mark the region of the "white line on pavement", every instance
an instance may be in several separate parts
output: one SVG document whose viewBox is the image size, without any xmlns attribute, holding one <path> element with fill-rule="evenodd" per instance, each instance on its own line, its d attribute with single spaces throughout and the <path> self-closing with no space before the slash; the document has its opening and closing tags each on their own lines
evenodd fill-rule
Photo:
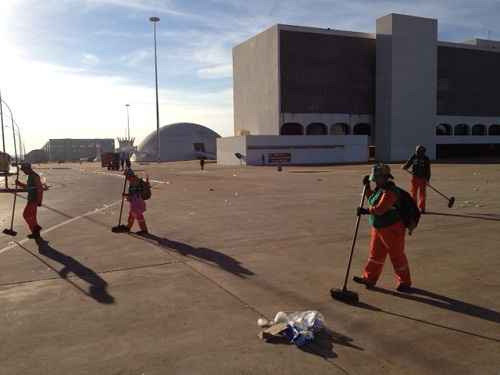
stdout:
<svg viewBox="0 0 500 375">
<path fill-rule="evenodd" d="M 42 231 L 41 234 L 45 234 L 78 220 L 83 218 L 97 213 L 107 209 L 122 202 L 120 201 L 113 202 L 109 204 L 105 204 L 101 209 L 95 209 L 84 214 L 67 220 L 62 222 Z M 29 241 L 29 238 L 25 238 L 20 241 L 15 242 L 0 250 L 0 254 L 1 254 L 9 250 L 15 248 L 19 244 L 23 244 Z"/>
</svg>

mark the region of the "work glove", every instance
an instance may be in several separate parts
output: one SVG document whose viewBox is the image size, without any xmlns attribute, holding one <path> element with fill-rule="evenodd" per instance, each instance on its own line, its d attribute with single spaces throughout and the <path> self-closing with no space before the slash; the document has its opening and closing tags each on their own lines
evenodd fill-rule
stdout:
<svg viewBox="0 0 500 375">
<path fill-rule="evenodd" d="M 370 177 L 371 176 L 368 175 L 364 176 L 364 177 L 362 181 L 362 184 L 365 186 L 370 184 Z"/>
<path fill-rule="evenodd" d="M 358 207 L 357 210 L 357 216 L 365 215 L 369 214 L 369 210 L 365 208 L 361 207 Z"/>
</svg>

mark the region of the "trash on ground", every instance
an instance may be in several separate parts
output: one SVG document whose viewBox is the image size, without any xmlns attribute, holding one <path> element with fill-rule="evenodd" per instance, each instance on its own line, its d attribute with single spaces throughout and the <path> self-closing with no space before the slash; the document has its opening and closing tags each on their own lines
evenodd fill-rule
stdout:
<svg viewBox="0 0 500 375">
<path fill-rule="evenodd" d="M 259 337 L 264 340 L 269 341 L 275 338 L 283 338 L 298 346 L 302 346 L 314 339 L 315 334 L 319 332 L 325 328 L 323 315 L 317 311 L 309 310 L 311 311 L 291 312 L 278 312 L 273 321 L 269 322 L 265 319 L 261 318 L 257 322 L 259 326 L 264 327 L 270 324 L 270 327 L 260 333 Z"/>
</svg>

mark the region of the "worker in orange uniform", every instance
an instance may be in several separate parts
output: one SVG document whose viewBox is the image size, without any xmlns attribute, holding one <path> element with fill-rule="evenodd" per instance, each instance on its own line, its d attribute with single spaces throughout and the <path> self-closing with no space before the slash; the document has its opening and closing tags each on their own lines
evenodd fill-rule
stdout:
<svg viewBox="0 0 500 375">
<path fill-rule="evenodd" d="M 393 181 L 393 177 L 391 174 L 390 167 L 384 164 L 378 164 L 373 167 L 371 176 L 364 176 L 363 183 L 366 187 L 366 193 L 368 200 L 369 208 L 358 207 L 357 215 L 369 215 L 369 222 L 372 227 L 371 231 L 370 252 L 368 262 L 361 277 L 354 276 L 353 280 L 370 288 L 375 286 L 382 272 L 387 254 L 389 254 L 397 279 L 397 290 L 401 292 L 411 292 L 411 277 L 407 258 L 404 251 L 406 229 L 398 211 L 398 189 Z M 376 184 L 375 190 L 371 190 L 370 181 Z"/>
<path fill-rule="evenodd" d="M 23 212 L 23 216 L 29 227 L 32 233 L 27 236 L 30 238 L 36 239 L 40 237 L 41 226 L 37 223 L 37 208 L 42 205 L 43 195 L 43 186 L 39 175 L 35 172 L 34 172 L 30 163 L 23 163 L 21 166 L 21 170 L 28 176 L 27 183 L 25 184 L 16 179 L 16 185 L 28 193 L 27 200 L 27 204 Z"/>
<path fill-rule="evenodd" d="M 402 167 L 405 171 L 412 167 L 412 171 L 410 173 L 412 174 L 411 185 L 411 195 L 423 215 L 426 209 L 426 187 L 430 180 L 431 176 L 430 160 L 426 155 L 426 150 L 424 146 L 418 145 L 416 148 L 416 153 L 410 157 L 410 158 Z"/>
<path fill-rule="evenodd" d="M 124 195 L 130 203 L 130 208 L 128 220 L 128 230 L 130 231 L 134 224 L 135 220 L 137 220 L 140 228 L 140 231 L 136 234 L 142 234 L 140 235 L 148 234 L 148 230 L 143 213 L 146 211 L 146 205 L 143 197 L 144 183 L 141 179 L 136 176 L 132 169 L 127 169 L 125 172 L 129 185 L 128 193 L 124 193 Z"/>
</svg>

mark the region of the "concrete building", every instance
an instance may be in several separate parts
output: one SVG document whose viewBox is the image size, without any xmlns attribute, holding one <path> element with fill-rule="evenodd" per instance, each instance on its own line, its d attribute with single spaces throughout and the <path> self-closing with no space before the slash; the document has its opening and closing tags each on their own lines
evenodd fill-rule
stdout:
<svg viewBox="0 0 500 375">
<path fill-rule="evenodd" d="M 39 149 L 36 149 L 31 151 L 25 155 L 25 161 L 33 164 L 38 163 L 46 163 L 49 161 L 49 157 L 48 153 L 43 150 Z"/>
<path fill-rule="evenodd" d="M 98 149 L 102 152 L 114 152 L 115 148 L 114 139 L 51 139 L 43 146 L 42 150 L 46 152 L 49 158 L 49 161 L 78 161 L 82 159 L 92 160 L 95 159 L 98 154 Z"/>
<path fill-rule="evenodd" d="M 160 127 L 160 157 L 161 161 L 177 161 L 194 160 L 202 157 L 208 159 L 216 159 L 216 139 L 220 137 L 217 133 L 208 128 L 201 125 L 189 123 L 177 123 Z M 134 157 L 136 161 L 157 161 L 157 136 L 156 131 L 152 131 L 143 141 L 138 147 Z"/>
<path fill-rule="evenodd" d="M 376 159 L 388 161 L 405 160 L 418 143 L 425 145 L 431 158 L 443 158 L 500 157 L 500 107 L 497 93 L 500 86 L 500 42 L 478 39 L 461 43 L 440 42 L 437 38 L 438 20 L 395 14 L 390 14 L 377 20 L 375 34 L 282 25 L 276 25 L 233 48 L 234 91 L 234 123 L 236 136 L 302 136 L 302 145 L 312 135 L 325 137 L 324 145 L 345 145 L 345 151 L 351 148 L 347 135 L 367 138 L 367 144 L 376 146 Z M 220 159 L 221 163 L 226 164 L 233 161 Z M 223 139 L 218 142 L 222 147 L 227 140 Z M 350 157 L 344 156 L 342 161 L 349 161 Z M 309 162 L 316 163 L 315 156 Z M 225 146 L 226 155 L 231 154 Z"/>
</svg>

